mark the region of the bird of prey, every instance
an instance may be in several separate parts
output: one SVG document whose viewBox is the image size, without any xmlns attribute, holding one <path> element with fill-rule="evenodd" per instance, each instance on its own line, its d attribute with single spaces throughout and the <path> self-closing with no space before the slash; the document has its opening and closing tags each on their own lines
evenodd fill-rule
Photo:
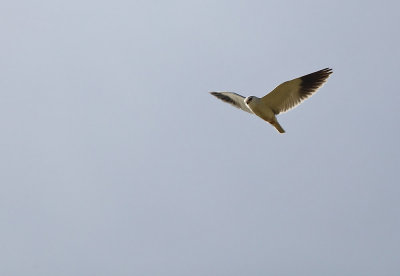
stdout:
<svg viewBox="0 0 400 276">
<path fill-rule="evenodd" d="M 214 96 L 240 109 L 258 116 L 272 125 L 281 133 L 285 133 L 285 130 L 281 126 L 277 120 L 276 115 L 290 110 L 298 105 L 303 101 L 313 95 L 325 82 L 332 72 L 331 68 L 326 68 L 310 74 L 282 83 L 264 97 L 260 98 L 253 96 L 245 97 L 236 93 L 230 92 L 209 92 Z"/>
</svg>

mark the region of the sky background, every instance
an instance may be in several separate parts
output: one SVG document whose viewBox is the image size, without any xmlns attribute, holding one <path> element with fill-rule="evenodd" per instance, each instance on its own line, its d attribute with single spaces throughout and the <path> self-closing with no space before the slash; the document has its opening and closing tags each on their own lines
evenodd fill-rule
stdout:
<svg viewBox="0 0 400 276">
<path fill-rule="evenodd" d="M 146 276 L 209 275 L 368 275 L 400 275 L 400 190 L 398 176 L 400 168 L 400 92 L 397 84 L 400 72 L 399 1 L 190 1 L 16 0 L 5 0 L 0 6 L 0 275 L 142 275 Z M 277 117 L 287 134 L 281 135 L 263 120 L 234 108 L 211 96 L 208 91 L 232 91 L 245 95 L 262 96 L 284 81 L 325 68 L 330 66 L 334 71 L 325 86 L 296 109 Z"/>
</svg>

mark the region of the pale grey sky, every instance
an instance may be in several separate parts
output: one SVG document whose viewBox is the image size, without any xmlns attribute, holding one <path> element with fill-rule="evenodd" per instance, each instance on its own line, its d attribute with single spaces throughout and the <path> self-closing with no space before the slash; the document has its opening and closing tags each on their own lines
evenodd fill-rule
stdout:
<svg viewBox="0 0 400 276">
<path fill-rule="evenodd" d="M 397 83 L 400 70 L 399 5 L 397 1 L 133 1 L 103 1 L 5 0 L 0 8 L 0 123 L 1 127 L 0 150 L 0 275 L 164 275 L 319 275 L 400 275 L 400 190 L 398 178 L 400 166 L 399 91 Z M 211 96 L 208 92 L 226 90 L 246 95 L 262 96 L 282 82 L 326 67 L 334 68 L 333 75 L 318 93 L 295 109 L 277 117 L 287 133 L 282 135 L 262 120 L 232 107 Z"/>
</svg>

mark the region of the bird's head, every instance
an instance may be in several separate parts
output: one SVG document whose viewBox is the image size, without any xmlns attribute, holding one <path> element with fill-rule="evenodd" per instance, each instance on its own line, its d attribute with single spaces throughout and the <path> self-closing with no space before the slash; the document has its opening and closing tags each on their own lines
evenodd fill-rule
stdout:
<svg viewBox="0 0 400 276">
<path fill-rule="evenodd" d="M 255 98 L 255 96 L 248 96 L 250 97 L 246 97 L 244 101 L 248 106 Z"/>
</svg>

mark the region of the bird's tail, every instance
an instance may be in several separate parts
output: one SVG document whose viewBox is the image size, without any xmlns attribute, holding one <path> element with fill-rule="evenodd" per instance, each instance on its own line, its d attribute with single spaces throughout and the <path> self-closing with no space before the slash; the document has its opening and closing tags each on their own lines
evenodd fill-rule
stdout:
<svg viewBox="0 0 400 276">
<path fill-rule="evenodd" d="M 281 126 L 279 123 L 279 122 L 276 121 L 271 124 L 281 133 L 285 133 L 285 131 Z"/>
</svg>

